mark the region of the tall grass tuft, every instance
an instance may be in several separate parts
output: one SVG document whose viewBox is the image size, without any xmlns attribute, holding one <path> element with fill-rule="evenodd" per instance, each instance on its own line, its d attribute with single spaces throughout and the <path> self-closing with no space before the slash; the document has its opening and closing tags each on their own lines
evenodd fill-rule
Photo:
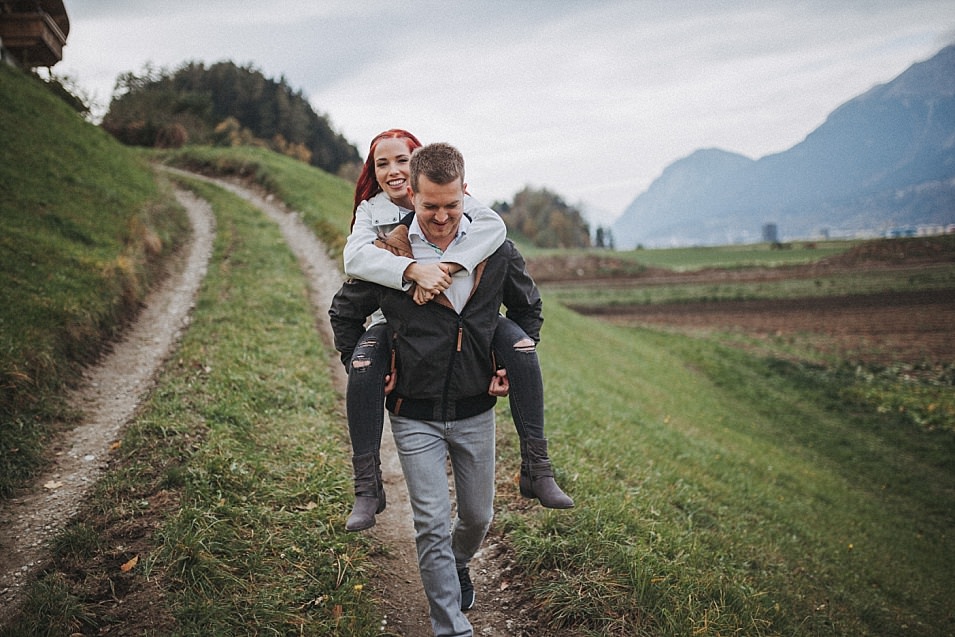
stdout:
<svg viewBox="0 0 955 637">
<path fill-rule="evenodd" d="M 63 576 L 55 575 L 45 579 L 33 586 L 25 602 L 26 612 L 37 620 L 29 626 L 14 627 L 8 634 L 13 635 L 30 635 L 52 637 L 75 634 L 89 629 L 93 626 L 89 612 L 80 598 L 72 593 L 68 584 Z"/>
</svg>

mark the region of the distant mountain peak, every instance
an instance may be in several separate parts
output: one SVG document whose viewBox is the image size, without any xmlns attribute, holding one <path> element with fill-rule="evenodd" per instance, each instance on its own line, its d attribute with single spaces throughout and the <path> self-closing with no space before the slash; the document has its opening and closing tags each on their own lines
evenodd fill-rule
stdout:
<svg viewBox="0 0 955 637">
<path fill-rule="evenodd" d="M 617 247 L 626 249 L 636 246 L 709 245 L 760 240 L 763 223 L 776 223 L 781 236 L 788 239 L 880 234 L 895 228 L 955 224 L 955 45 L 946 47 L 930 59 L 916 63 L 892 81 L 877 86 L 835 109 L 824 123 L 793 148 L 755 160 L 717 148 L 700 149 L 670 164 L 645 192 L 636 197 L 612 227 Z"/>
<path fill-rule="evenodd" d="M 908 70 L 891 82 L 875 87 L 870 93 L 885 92 L 879 97 L 886 98 L 918 97 L 922 98 L 951 97 L 955 96 L 955 83 L 952 70 L 955 69 L 955 44 L 942 49 L 939 53 L 929 60 L 913 64 Z"/>
</svg>

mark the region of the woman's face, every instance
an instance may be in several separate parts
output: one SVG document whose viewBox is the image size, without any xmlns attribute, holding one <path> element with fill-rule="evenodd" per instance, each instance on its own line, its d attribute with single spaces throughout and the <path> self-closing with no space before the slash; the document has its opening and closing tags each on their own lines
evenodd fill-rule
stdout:
<svg viewBox="0 0 955 637">
<path fill-rule="evenodd" d="M 410 209 L 410 201 L 408 193 L 409 177 L 409 167 L 411 155 L 407 140 L 394 138 L 388 138 L 380 141 L 376 146 L 374 153 L 375 176 L 379 185 L 388 197 L 394 202 Z"/>
</svg>

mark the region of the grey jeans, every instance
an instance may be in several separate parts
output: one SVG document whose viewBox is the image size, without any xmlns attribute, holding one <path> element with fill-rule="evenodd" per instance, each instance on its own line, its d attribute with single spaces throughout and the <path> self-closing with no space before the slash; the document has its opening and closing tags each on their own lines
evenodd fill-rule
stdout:
<svg viewBox="0 0 955 637">
<path fill-rule="evenodd" d="M 470 637 L 474 631 L 460 608 L 460 587 L 456 569 L 466 566 L 481 545 L 493 517 L 495 458 L 495 420 L 493 409 L 473 417 L 449 422 L 424 421 L 391 415 L 391 426 L 410 497 L 413 513 L 420 575 L 429 604 L 432 627 L 436 637 Z M 453 472 L 458 517 L 452 527 L 447 462 L 449 456 Z"/>
</svg>

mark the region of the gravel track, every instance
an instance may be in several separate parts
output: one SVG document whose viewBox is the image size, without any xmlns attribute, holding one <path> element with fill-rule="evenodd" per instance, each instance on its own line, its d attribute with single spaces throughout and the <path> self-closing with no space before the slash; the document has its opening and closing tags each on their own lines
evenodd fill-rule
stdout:
<svg viewBox="0 0 955 637">
<path fill-rule="evenodd" d="M 172 264 L 170 276 L 150 295 L 135 322 L 99 363 L 87 370 L 82 385 L 69 398 L 71 405 L 84 414 L 82 422 L 56 442 L 53 465 L 27 489 L 0 504 L 0 528 L 5 529 L 0 544 L 0 624 L 19 606 L 22 591 L 46 556 L 48 543 L 76 513 L 81 502 L 97 479 L 108 469 L 110 446 L 120 438 L 123 427 L 133 419 L 142 400 L 154 384 L 155 376 L 189 321 L 189 314 L 207 267 L 215 234 L 214 221 L 209 205 L 187 192 L 177 190 L 176 197 L 186 209 L 194 231 L 188 245 Z"/>
</svg>

